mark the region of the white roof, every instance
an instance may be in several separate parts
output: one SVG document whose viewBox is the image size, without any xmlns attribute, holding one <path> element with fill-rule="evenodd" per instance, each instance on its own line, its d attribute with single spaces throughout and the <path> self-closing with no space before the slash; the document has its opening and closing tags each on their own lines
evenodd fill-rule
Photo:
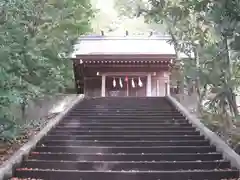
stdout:
<svg viewBox="0 0 240 180">
<path fill-rule="evenodd" d="M 79 43 L 76 44 L 74 48 L 75 50 L 73 54 L 73 56 L 79 55 L 96 54 L 171 54 L 175 55 L 174 47 L 167 42 L 168 39 L 164 39 L 149 37 L 147 38 L 133 37 L 90 37 L 80 38 Z"/>
<path fill-rule="evenodd" d="M 175 51 L 174 46 L 169 43 L 170 37 L 168 36 L 159 37 L 157 36 L 145 37 L 133 36 L 117 37 L 95 36 L 86 36 L 79 38 L 79 39 L 78 43 L 74 46 L 74 51 L 72 54 L 72 58 L 76 57 L 76 55 L 82 55 L 105 54 L 156 54 L 175 55 Z"/>
</svg>

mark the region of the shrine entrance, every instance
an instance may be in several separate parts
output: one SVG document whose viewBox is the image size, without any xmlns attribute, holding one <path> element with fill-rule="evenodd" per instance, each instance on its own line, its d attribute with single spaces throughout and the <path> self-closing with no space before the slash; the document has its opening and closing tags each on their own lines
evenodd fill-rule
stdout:
<svg viewBox="0 0 240 180">
<path fill-rule="evenodd" d="M 99 37 L 82 37 L 76 46 L 76 49 L 72 56 L 76 89 L 78 93 L 83 94 L 87 97 L 107 97 L 111 96 L 120 97 L 150 97 L 154 96 L 159 97 L 168 95 L 170 91 L 170 71 L 175 62 L 176 55 L 174 47 L 168 44 L 168 39 L 157 37 L 111 37 L 101 36 Z"/>
<path fill-rule="evenodd" d="M 106 94 L 107 96 L 116 97 L 141 97 L 146 96 L 147 90 L 146 92 L 147 77 L 145 76 L 140 77 L 138 76 L 107 76 L 106 79 Z"/>
</svg>

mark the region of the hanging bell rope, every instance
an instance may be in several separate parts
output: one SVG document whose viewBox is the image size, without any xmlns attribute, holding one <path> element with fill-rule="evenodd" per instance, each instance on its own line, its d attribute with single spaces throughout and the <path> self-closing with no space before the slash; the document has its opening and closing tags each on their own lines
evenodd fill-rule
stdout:
<svg viewBox="0 0 240 180">
<path fill-rule="evenodd" d="M 126 75 L 125 80 L 125 82 L 128 82 L 128 77 Z"/>
</svg>

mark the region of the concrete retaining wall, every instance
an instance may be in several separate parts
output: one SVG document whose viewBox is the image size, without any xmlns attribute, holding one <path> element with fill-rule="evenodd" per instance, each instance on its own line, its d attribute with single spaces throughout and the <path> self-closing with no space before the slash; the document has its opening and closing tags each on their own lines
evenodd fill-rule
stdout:
<svg viewBox="0 0 240 180">
<path fill-rule="evenodd" d="M 197 118 L 190 113 L 189 113 L 187 109 L 182 105 L 174 98 L 170 96 L 167 96 L 167 99 L 184 115 L 193 126 L 197 128 L 202 135 L 205 136 L 206 139 L 210 140 L 211 144 L 215 146 L 217 149 L 217 151 L 223 154 L 224 158 L 225 159 L 230 161 L 232 166 L 235 167 L 240 170 L 240 156 L 223 141 L 220 137 L 210 130 L 203 124 L 201 123 L 200 119 Z"/>
<path fill-rule="evenodd" d="M 54 113 L 60 113 L 55 118 L 51 119 L 48 123 L 37 135 L 32 138 L 15 153 L 14 154 L 12 157 L 0 166 L 0 180 L 6 179 L 12 176 L 13 170 L 14 169 L 19 166 L 22 161 L 24 157 L 28 156 L 30 152 L 43 137 L 47 135 L 47 134 L 54 126 L 58 124 L 61 119 L 63 119 L 66 114 L 77 104 L 84 99 L 84 95 L 77 95 L 79 96 L 75 96 L 69 97 L 66 99 L 65 104 L 63 108 L 60 108 L 62 112 L 57 112 L 59 108 L 54 108 L 49 111 L 52 111 Z"/>
<path fill-rule="evenodd" d="M 18 124 L 21 123 L 29 122 L 29 120 L 37 120 L 42 118 L 48 115 L 49 110 L 57 103 L 63 100 L 68 97 L 77 96 L 73 94 L 57 94 L 55 95 L 49 96 L 45 96 L 41 98 L 38 98 L 34 100 L 29 100 L 25 110 L 25 114 L 23 118 L 22 116 L 22 112 L 21 107 L 19 104 L 13 104 L 10 108 L 16 118 L 17 116 L 18 121 L 22 121 L 21 122 L 17 122 Z"/>
</svg>

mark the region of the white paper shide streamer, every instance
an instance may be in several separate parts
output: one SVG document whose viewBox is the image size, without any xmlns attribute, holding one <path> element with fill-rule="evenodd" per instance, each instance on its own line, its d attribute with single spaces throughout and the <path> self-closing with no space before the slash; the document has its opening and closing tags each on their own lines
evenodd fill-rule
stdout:
<svg viewBox="0 0 240 180">
<path fill-rule="evenodd" d="M 138 84 L 140 88 L 141 86 L 142 88 L 143 84 L 141 80 L 139 76 L 138 80 Z"/>
<path fill-rule="evenodd" d="M 123 79 L 119 78 L 119 84 L 122 89 L 123 87 L 123 85 L 122 80 Z"/>
<path fill-rule="evenodd" d="M 113 87 L 116 87 L 116 81 L 114 77 L 113 82 Z"/>
<path fill-rule="evenodd" d="M 133 77 L 131 83 L 132 81 L 132 87 L 135 88 L 135 83 Z"/>
</svg>

